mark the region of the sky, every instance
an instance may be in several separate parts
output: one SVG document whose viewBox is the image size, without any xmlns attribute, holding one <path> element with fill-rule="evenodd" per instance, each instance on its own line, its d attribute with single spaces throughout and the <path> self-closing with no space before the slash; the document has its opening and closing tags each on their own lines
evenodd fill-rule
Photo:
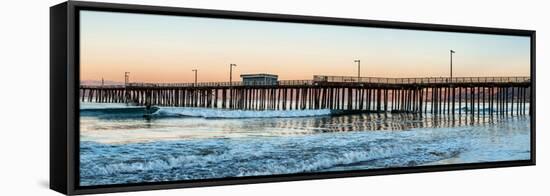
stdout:
<svg viewBox="0 0 550 196">
<path fill-rule="evenodd" d="M 208 82 L 229 81 L 229 64 L 238 64 L 233 69 L 233 81 L 239 80 L 239 74 L 260 73 L 269 73 L 278 75 L 280 80 L 308 80 L 317 75 L 357 76 L 357 64 L 354 60 L 361 59 L 361 77 L 449 77 L 450 49 L 457 51 L 453 55 L 453 77 L 502 76 L 530 76 L 530 38 L 525 36 L 512 36 L 394 29 L 260 21 L 207 18 L 93 11 L 80 11 L 80 56 L 81 80 L 95 80 L 124 81 L 124 72 L 130 72 L 130 82 L 194 82 L 194 69 L 198 70 L 198 82 Z"/>
</svg>

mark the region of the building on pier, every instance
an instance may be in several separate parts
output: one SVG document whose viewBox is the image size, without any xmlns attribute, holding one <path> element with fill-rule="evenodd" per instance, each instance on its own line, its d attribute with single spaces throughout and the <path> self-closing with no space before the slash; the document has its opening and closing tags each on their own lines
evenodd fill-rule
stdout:
<svg viewBox="0 0 550 196">
<path fill-rule="evenodd" d="M 256 74 L 244 74 L 240 75 L 241 79 L 242 77 L 243 85 L 247 86 L 262 85 L 277 85 L 278 81 L 278 75 L 263 73 L 260 73 Z"/>
</svg>

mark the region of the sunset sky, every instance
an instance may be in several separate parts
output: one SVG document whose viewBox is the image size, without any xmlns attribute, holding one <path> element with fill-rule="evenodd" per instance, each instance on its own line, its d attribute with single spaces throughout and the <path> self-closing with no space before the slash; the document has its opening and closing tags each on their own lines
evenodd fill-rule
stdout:
<svg viewBox="0 0 550 196">
<path fill-rule="evenodd" d="M 124 72 L 129 70 L 132 82 L 191 82 L 195 79 L 192 69 L 198 69 L 198 82 L 229 81 L 229 63 L 237 64 L 233 71 L 233 81 L 240 80 L 239 75 L 246 73 L 270 73 L 279 75 L 279 80 L 312 79 L 312 75 L 357 75 L 357 66 L 353 59 L 361 59 L 361 76 L 384 77 L 436 77 L 449 75 L 449 49 L 455 50 L 453 61 L 453 77 L 480 76 L 529 76 L 530 58 L 530 42 L 529 37 L 440 32 L 308 24 L 171 16 L 90 11 L 80 11 L 80 52 L 81 80 L 97 80 L 124 81 Z"/>
</svg>

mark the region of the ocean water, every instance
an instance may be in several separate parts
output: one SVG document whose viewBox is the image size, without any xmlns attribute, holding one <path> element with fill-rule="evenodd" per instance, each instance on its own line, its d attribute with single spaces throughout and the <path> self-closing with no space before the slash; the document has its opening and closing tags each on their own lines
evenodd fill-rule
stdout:
<svg viewBox="0 0 550 196">
<path fill-rule="evenodd" d="M 445 164 L 468 163 L 530 159 L 530 119 L 529 115 L 517 116 L 489 116 L 484 113 L 472 116 L 455 114 L 454 118 L 450 115 L 375 114 L 331 115 L 329 110 L 273 111 L 268 112 L 190 108 L 161 108 L 149 118 L 143 118 L 143 108 L 114 104 L 101 104 L 81 103 L 80 158 L 80 186 L 200 179 L 210 179 L 230 177 L 319 172 Z"/>
</svg>

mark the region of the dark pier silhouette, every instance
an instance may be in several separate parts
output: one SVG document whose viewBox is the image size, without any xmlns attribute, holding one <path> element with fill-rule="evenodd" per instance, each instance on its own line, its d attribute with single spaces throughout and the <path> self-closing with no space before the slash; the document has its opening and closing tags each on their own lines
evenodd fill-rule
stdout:
<svg viewBox="0 0 550 196">
<path fill-rule="evenodd" d="M 80 85 L 80 99 L 84 102 L 115 103 L 126 103 L 138 105 L 145 105 L 252 110 L 286 110 L 329 109 L 346 113 L 362 112 L 381 113 L 387 112 L 398 113 L 415 113 L 419 114 L 428 113 L 436 115 L 459 115 L 463 114 L 478 115 L 525 115 L 530 113 L 529 103 L 530 97 L 530 77 L 471 77 L 403 78 L 386 78 L 364 77 L 334 76 L 314 76 L 313 80 L 280 80 L 276 84 L 268 83 L 216 82 L 196 83 L 129 83 L 125 85 Z"/>
</svg>

